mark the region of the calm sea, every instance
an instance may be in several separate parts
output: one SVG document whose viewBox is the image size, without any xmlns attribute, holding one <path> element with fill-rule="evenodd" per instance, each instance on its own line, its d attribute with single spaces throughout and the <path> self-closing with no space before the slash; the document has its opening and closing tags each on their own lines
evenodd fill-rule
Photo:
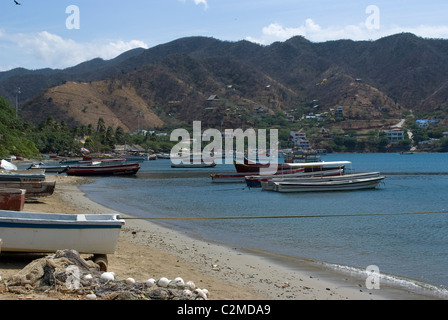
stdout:
<svg viewBox="0 0 448 320">
<path fill-rule="evenodd" d="M 235 171 L 233 165 L 220 165 L 211 169 L 171 169 L 169 160 L 145 161 L 136 177 L 110 177 L 96 178 L 94 183 L 81 187 L 92 200 L 128 215 L 136 217 L 183 217 L 288 216 L 307 215 L 320 216 L 307 218 L 204 220 L 164 220 L 160 222 L 171 227 L 232 246 L 260 249 L 275 253 L 327 262 L 331 264 L 364 270 L 368 265 L 377 265 L 382 272 L 442 287 L 448 287 L 448 213 L 439 213 L 448 210 L 448 154 L 415 154 L 410 155 L 390 154 L 330 154 L 323 157 L 324 161 L 351 160 L 354 172 L 379 171 L 388 176 L 377 190 L 284 194 L 247 188 L 244 184 L 217 184 L 211 182 L 210 173 Z M 328 217 L 336 214 L 356 214 L 356 217 Z M 397 213 L 397 215 L 374 215 L 379 213 Z M 416 215 L 405 213 L 424 213 Z"/>
</svg>

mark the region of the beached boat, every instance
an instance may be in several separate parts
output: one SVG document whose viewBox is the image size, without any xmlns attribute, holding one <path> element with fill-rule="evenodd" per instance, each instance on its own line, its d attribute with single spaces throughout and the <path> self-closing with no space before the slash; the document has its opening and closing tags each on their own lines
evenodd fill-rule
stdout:
<svg viewBox="0 0 448 320">
<path fill-rule="evenodd" d="M 45 179 L 45 171 L 41 169 L 37 169 L 35 170 L 0 170 L 0 181 L 3 182 L 29 182 L 44 181 Z"/>
<path fill-rule="evenodd" d="M 304 181 L 300 181 L 274 182 L 274 191 L 283 193 L 302 192 L 332 191 L 349 191 L 367 189 L 372 189 L 376 188 L 381 181 L 385 179 L 385 176 L 380 176 L 376 177 L 364 178 L 335 180 L 331 181 L 330 180 L 318 181 L 312 181 L 308 182 Z"/>
<path fill-rule="evenodd" d="M 5 188 L 22 189 L 26 190 L 26 198 L 43 197 L 49 196 L 53 194 L 55 189 L 56 181 L 0 181 L 0 188 Z"/>
<path fill-rule="evenodd" d="M 57 173 L 59 174 L 65 172 L 68 166 L 69 165 L 46 165 L 45 163 L 41 162 L 39 163 L 35 163 L 31 164 L 28 170 L 37 169 L 41 169 L 45 171 L 45 173 Z"/>
<path fill-rule="evenodd" d="M 0 190 L 0 210 L 21 211 L 22 211 L 24 207 L 26 190 L 22 189 L 4 188 Z"/>
<path fill-rule="evenodd" d="M 115 253 L 116 247 L 120 231 L 125 222 L 116 214 L 61 214 L 39 213 L 8 211 L 0 211 L 0 237 L 2 240 L 2 252 L 48 253 L 68 249 L 75 250 L 80 253 L 105 255 Z"/>
<path fill-rule="evenodd" d="M 110 165 L 106 165 L 102 163 L 101 165 L 95 165 L 91 166 L 83 165 L 73 166 L 69 166 L 66 171 L 67 175 L 76 176 L 97 176 L 120 175 L 133 175 L 137 173 L 141 167 L 140 167 L 139 163 L 122 164 Z"/>
</svg>

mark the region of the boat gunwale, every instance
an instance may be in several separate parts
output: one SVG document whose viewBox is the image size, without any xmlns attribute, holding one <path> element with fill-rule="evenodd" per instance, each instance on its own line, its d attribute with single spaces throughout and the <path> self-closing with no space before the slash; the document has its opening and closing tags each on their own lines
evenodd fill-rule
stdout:
<svg viewBox="0 0 448 320">
<path fill-rule="evenodd" d="M 70 228 L 79 229 L 84 228 L 121 228 L 125 223 L 124 219 L 120 219 L 120 214 L 63 214 L 24 212 L 20 212 L 5 210 L 0 210 L 0 228 L 47 228 L 52 229 L 60 227 L 65 229 Z"/>
</svg>

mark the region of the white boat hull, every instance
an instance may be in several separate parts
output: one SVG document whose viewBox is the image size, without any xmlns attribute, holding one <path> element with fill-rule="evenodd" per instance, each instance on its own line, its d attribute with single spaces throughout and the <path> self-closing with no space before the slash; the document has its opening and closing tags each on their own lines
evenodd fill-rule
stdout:
<svg viewBox="0 0 448 320">
<path fill-rule="evenodd" d="M 304 176 L 290 177 L 283 178 L 283 177 L 274 178 L 262 181 L 261 182 L 262 189 L 266 191 L 275 191 L 275 183 L 299 183 L 314 182 L 312 183 L 321 182 L 326 182 L 346 180 L 354 179 L 371 178 L 379 177 L 381 173 L 377 172 L 372 172 L 353 174 L 344 174 L 340 171 L 340 175 L 320 176 L 313 176 L 311 172 L 311 176 L 306 176 L 306 173 Z"/>
<path fill-rule="evenodd" d="M 283 193 L 300 192 L 332 191 L 347 191 L 368 189 L 372 189 L 376 188 L 381 181 L 386 177 L 382 176 L 379 177 L 362 179 L 344 180 L 317 182 L 274 182 L 275 188 L 274 186 L 275 191 Z"/>
<path fill-rule="evenodd" d="M 3 242 L 2 247 L 2 251 L 7 252 L 24 252 L 45 253 L 54 252 L 58 250 L 72 249 L 80 253 L 101 254 L 110 254 L 115 252 L 121 227 L 124 225 L 124 221 L 119 219 L 119 215 L 85 215 L 51 214 L 5 211 L 0 211 L 0 237 Z"/>
</svg>

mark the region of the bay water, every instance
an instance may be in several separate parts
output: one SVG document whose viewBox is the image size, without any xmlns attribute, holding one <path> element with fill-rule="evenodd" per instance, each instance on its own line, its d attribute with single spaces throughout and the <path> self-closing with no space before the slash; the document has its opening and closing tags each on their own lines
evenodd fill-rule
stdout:
<svg viewBox="0 0 448 320">
<path fill-rule="evenodd" d="M 367 266 L 377 265 L 381 273 L 391 275 L 395 279 L 406 279 L 407 283 L 424 283 L 445 293 L 448 284 L 448 153 L 418 153 L 407 155 L 393 153 L 389 154 L 329 154 L 322 157 L 322 161 L 351 161 L 353 172 L 379 171 L 388 176 L 376 190 L 317 192 L 284 194 L 246 187 L 243 183 L 226 184 L 212 183 L 210 173 L 235 172 L 234 165 L 218 165 L 214 168 L 192 169 L 171 168 L 170 160 L 145 161 L 135 177 L 100 177 L 81 188 L 92 200 L 118 211 L 126 216 L 159 218 L 186 217 L 206 218 L 227 217 L 258 217 L 254 219 L 220 219 L 158 220 L 153 221 L 204 239 L 220 242 L 232 247 L 251 248 L 288 256 L 322 261 L 337 268 L 364 271 Z"/>
</svg>

